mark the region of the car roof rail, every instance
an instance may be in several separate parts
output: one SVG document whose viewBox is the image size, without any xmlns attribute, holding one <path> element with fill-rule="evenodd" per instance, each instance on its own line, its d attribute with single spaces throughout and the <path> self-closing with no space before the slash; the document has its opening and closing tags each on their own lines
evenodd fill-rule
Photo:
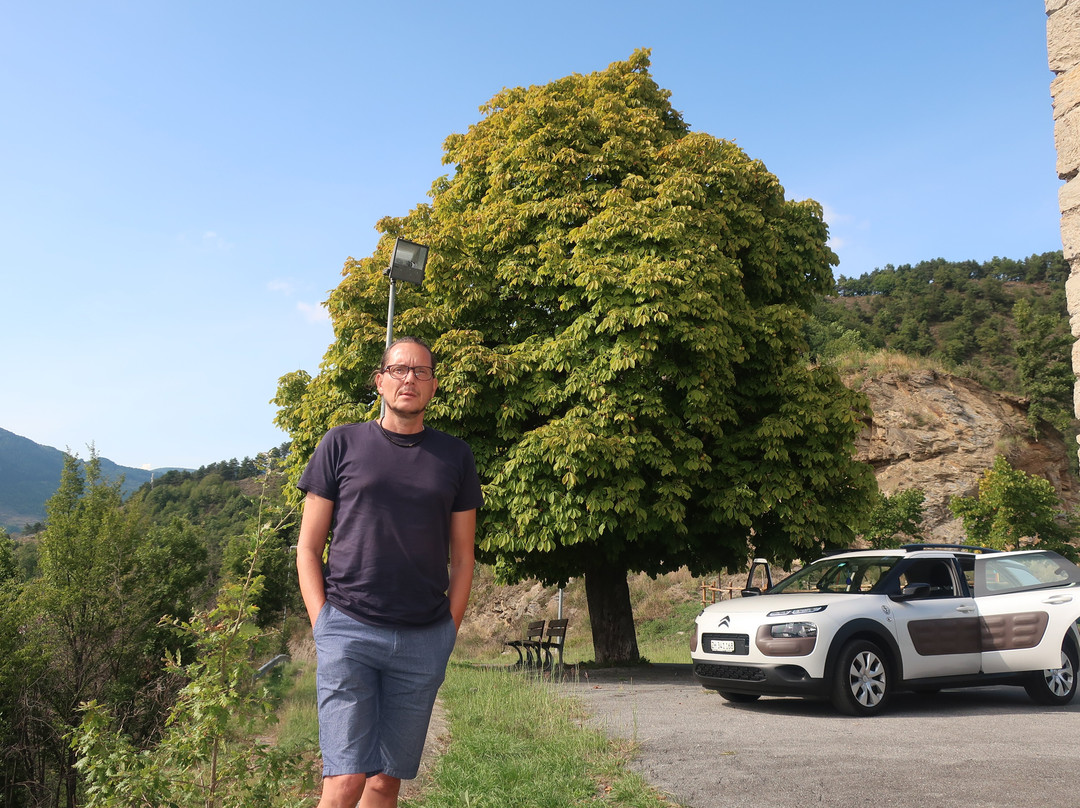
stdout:
<svg viewBox="0 0 1080 808">
<path fill-rule="evenodd" d="M 901 545 L 900 549 L 910 552 L 921 550 L 931 550 L 935 549 L 978 554 L 993 553 L 1002 552 L 998 549 L 978 546 L 960 544 L 944 543 L 910 543 Z"/>
</svg>

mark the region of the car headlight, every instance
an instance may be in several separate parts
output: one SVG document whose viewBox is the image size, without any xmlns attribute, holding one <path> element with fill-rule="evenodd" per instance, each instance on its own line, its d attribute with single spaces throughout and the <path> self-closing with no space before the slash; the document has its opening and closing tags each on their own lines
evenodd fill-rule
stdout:
<svg viewBox="0 0 1080 808">
<path fill-rule="evenodd" d="M 816 613 L 824 611 L 827 607 L 823 604 L 818 606 L 797 608 L 772 611 L 767 614 L 768 617 L 789 616 Z"/>
<path fill-rule="evenodd" d="M 817 627 L 815 623 L 807 622 L 787 622 L 789 623 L 778 624 L 770 626 L 770 633 L 773 638 L 781 639 L 784 638 L 816 638 L 817 634 Z"/>
</svg>

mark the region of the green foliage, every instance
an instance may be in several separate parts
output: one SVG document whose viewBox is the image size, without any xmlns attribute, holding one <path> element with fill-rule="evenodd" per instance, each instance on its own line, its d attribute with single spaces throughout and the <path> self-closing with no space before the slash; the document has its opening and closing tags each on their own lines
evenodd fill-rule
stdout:
<svg viewBox="0 0 1080 808">
<path fill-rule="evenodd" d="M 808 319 L 805 330 L 806 340 L 810 354 L 826 362 L 857 352 L 870 352 L 874 347 L 859 330 L 844 327 L 839 322 L 828 322 L 817 316 Z"/>
<path fill-rule="evenodd" d="M 30 614 L 22 597 L 22 585 L 13 577 L 0 581 L 0 804 L 14 808 L 29 804 L 30 796 L 43 797 L 45 790 L 31 786 L 34 767 L 40 760 L 37 742 L 41 738 L 43 712 L 32 697 L 34 686 L 45 674 L 43 651 L 35 635 L 26 631 Z"/>
<path fill-rule="evenodd" d="M 108 483 L 103 476 L 94 450 L 85 465 L 67 455 L 59 489 L 47 504 L 48 527 L 40 539 L 38 575 L 20 587 L 19 650 L 25 655 L 32 652 L 39 674 L 17 695 L 16 713 L 27 718 L 32 734 L 25 739 L 21 761 L 34 804 L 47 789 L 75 798 L 79 784 L 63 739 L 78 720 L 78 704 L 89 699 L 112 705 L 133 737 L 146 737 L 157 728 L 161 699 L 168 694 L 168 683 L 157 666 L 164 652 L 176 647 L 176 639 L 157 624 L 164 613 L 186 615 L 206 576 L 205 551 L 195 534 L 181 526 L 152 527 L 139 510 L 124 504 L 119 483 Z"/>
<path fill-rule="evenodd" d="M 148 519 L 159 524 L 171 524 L 182 523 L 197 528 L 207 551 L 211 567 L 216 570 L 220 565 L 225 545 L 247 521 L 255 517 L 258 507 L 257 500 L 246 493 L 235 481 L 227 480 L 218 471 L 205 474 L 170 472 L 150 485 L 145 486 L 132 496 L 132 504 L 144 511 Z"/>
<path fill-rule="evenodd" d="M 914 488 L 896 492 L 892 497 L 879 493 L 877 497 L 877 501 L 870 515 L 869 525 L 863 537 L 874 548 L 882 548 L 897 547 L 904 543 L 922 541 L 921 527 L 925 494 L 921 489 Z"/>
<path fill-rule="evenodd" d="M 1006 458 L 998 455 L 992 468 L 986 471 L 980 480 L 978 497 L 954 497 L 948 504 L 954 515 L 962 519 L 969 543 L 999 549 L 1019 549 L 1024 542 L 1035 542 L 1041 548 L 1053 550 L 1076 561 L 1078 554 L 1072 543 L 1077 535 L 1077 526 L 1073 518 L 1062 512 L 1056 492 L 1048 480 L 1013 468 Z"/>
<path fill-rule="evenodd" d="M 20 570 L 15 553 L 15 544 L 8 534 L 6 530 L 0 527 L 0 585 L 10 581 L 15 581 L 20 575 Z"/>
<path fill-rule="evenodd" d="M 66 454 L 54 448 L 40 445 L 0 428 L 0 525 L 12 532 L 24 525 L 23 535 L 27 533 L 26 519 L 41 520 L 45 517 L 44 505 L 59 485 Z M 130 493 L 153 474 L 146 470 L 120 466 L 104 458 L 98 458 L 99 472 L 104 479 L 120 483 L 125 494 Z"/>
<path fill-rule="evenodd" d="M 974 261 L 948 262 L 941 258 L 897 267 L 889 265 L 857 278 L 838 277 L 836 285 L 837 293 L 843 296 L 859 296 L 894 295 L 905 292 L 920 295 L 931 284 L 942 290 L 961 289 L 970 284 L 980 284 L 983 280 L 992 282 L 985 289 L 984 297 L 1004 296 L 1002 283 L 1040 283 L 1063 284 L 1069 276 L 1070 269 L 1061 251 L 1033 255 L 1021 261 L 997 257 L 981 264 Z"/>
<path fill-rule="evenodd" d="M 1063 433 L 1067 432 L 1070 419 L 1069 409 L 1072 405 L 1073 387 L 1076 381 L 1071 362 L 1072 337 L 1066 320 L 1055 314 L 1038 314 L 1029 300 L 1020 300 L 1013 306 L 1013 315 L 1019 334 L 1016 344 L 1017 366 L 1022 392 L 1030 398 L 1028 416 L 1033 436 L 1038 436 L 1039 421 L 1046 421 Z"/>
<path fill-rule="evenodd" d="M 262 492 L 258 500 L 258 511 L 248 522 L 265 538 L 256 560 L 254 572 L 262 578 L 262 585 L 253 597 L 257 612 L 256 621 L 264 628 L 276 623 L 282 625 L 284 616 L 291 610 L 303 609 L 296 573 L 294 548 L 298 537 L 296 509 L 287 502 L 282 489 L 283 476 L 275 472 L 276 462 L 269 458 L 263 458 Z M 237 535 L 226 546 L 222 566 L 224 580 L 238 580 L 250 574 L 250 540 L 247 535 Z"/>
<path fill-rule="evenodd" d="M 77 766 L 84 779 L 87 808 L 116 808 L 141 805 L 180 808 L 243 808 L 250 806 L 289 806 L 305 804 L 304 794 L 311 789 L 309 762 L 289 751 L 252 739 L 255 729 L 271 715 L 273 704 L 267 687 L 255 679 L 252 661 L 264 636 L 257 627 L 255 602 L 263 581 L 255 572 L 259 555 L 266 546 L 266 533 L 251 538 L 247 577 L 225 584 L 213 608 L 199 612 L 188 621 L 168 620 L 194 650 L 194 660 L 185 664 L 178 652 L 169 656 L 167 670 L 187 681 L 168 714 L 165 731 L 153 745 L 142 749 L 119 730 L 110 710 L 93 700 L 82 705 L 83 718 L 70 739 L 78 755 Z"/>
</svg>

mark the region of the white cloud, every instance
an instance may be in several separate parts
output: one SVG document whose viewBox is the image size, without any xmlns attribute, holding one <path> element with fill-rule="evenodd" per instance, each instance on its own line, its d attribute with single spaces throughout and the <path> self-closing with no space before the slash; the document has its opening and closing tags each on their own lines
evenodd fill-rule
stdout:
<svg viewBox="0 0 1080 808">
<path fill-rule="evenodd" d="M 286 280 L 280 279 L 271 280 L 267 285 L 267 289 L 272 292 L 281 293 L 287 296 L 291 296 L 294 291 L 294 287 L 292 283 Z"/>
<path fill-rule="evenodd" d="M 836 210 L 826 203 L 822 203 L 823 217 L 825 221 L 830 227 L 850 224 L 854 221 L 854 217 L 850 215 L 840 213 Z"/>
<path fill-rule="evenodd" d="M 325 307 L 319 304 L 310 304 L 301 301 L 297 303 L 297 309 L 309 323 L 319 323 L 329 321 L 329 315 Z"/>
<path fill-rule="evenodd" d="M 209 230 L 202 233 L 202 241 L 203 245 L 209 247 L 220 250 L 227 250 L 232 249 L 233 245 L 227 242 L 224 238 L 220 236 L 214 231 Z"/>
<path fill-rule="evenodd" d="M 234 245 L 228 242 L 214 230 L 205 230 L 201 232 L 184 231 L 177 234 L 176 242 L 184 248 L 203 251 L 222 252 L 233 250 Z"/>
</svg>

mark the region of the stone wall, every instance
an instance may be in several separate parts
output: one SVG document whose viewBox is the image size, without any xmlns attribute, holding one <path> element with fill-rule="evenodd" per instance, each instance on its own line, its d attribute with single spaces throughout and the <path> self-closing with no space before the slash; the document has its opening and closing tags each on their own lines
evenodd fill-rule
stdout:
<svg viewBox="0 0 1080 808">
<path fill-rule="evenodd" d="M 1058 175 L 1066 183 L 1060 188 L 1061 231 L 1064 256 L 1072 269 L 1066 287 L 1072 334 L 1076 340 L 1073 350 L 1073 369 L 1079 380 L 1074 387 L 1074 410 L 1080 419 L 1080 0 L 1045 0 L 1049 68 L 1056 75 L 1051 84 Z"/>
</svg>

